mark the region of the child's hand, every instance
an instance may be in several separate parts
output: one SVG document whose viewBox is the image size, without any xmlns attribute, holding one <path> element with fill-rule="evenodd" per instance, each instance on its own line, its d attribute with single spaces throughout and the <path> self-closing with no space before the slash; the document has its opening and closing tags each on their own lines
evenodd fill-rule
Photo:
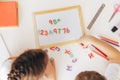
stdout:
<svg viewBox="0 0 120 80">
<path fill-rule="evenodd" d="M 55 65 L 54 59 L 52 59 L 51 63 L 49 60 L 47 66 L 45 73 L 45 74 L 48 79 L 49 80 L 56 80 L 56 76 Z"/>
<path fill-rule="evenodd" d="M 102 41 L 93 36 L 89 35 L 85 35 L 80 38 L 80 43 L 83 43 L 84 45 L 85 46 L 91 44 L 96 46 L 97 47 L 106 54 L 109 59 L 110 62 L 116 63 L 120 64 L 120 51 L 117 50 L 117 49 L 110 45 L 105 42 Z"/>
</svg>

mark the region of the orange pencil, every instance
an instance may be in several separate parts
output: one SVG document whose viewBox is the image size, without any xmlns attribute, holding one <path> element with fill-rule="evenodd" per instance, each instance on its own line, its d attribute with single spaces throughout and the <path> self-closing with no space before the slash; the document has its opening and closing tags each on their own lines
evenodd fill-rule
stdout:
<svg viewBox="0 0 120 80">
<path fill-rule="evenodd" d="M 103 36 L 99 36 L 100 38 L 111 43 L 118 45 L 120 43 L 116 41 L 105 37 Z"/>
</svg>

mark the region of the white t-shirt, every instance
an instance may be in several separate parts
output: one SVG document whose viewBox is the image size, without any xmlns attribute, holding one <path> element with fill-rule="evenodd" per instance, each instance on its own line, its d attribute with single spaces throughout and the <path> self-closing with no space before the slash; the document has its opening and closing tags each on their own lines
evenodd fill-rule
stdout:
<svg viewBox="0 0 120 80">
<path fill-rule="evenodd" d="M 107 68 L 105 72 L 105 76 L 107 79 L 108 80 L 120 80 L 120 64 L 110 63 Z"/>
<path fill-rule="evenodd" d="M 0 80 L 7 80 L 7 77 L 10 71 L 12 62 L 14 61 L 10 60 L 6 60 L 6 62 L 5 60 L 1 66 L 0 64 Z"/>
</svg>

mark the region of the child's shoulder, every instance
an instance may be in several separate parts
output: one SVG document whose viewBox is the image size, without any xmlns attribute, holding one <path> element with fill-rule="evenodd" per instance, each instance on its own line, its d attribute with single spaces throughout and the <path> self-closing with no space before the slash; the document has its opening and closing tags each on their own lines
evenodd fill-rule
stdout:
<svg viewBox="0 0 120 80">
<path fill-rule="evenodd" d="M 105 77 L 106 75 L 107 80 L 120 80 L 120 64 L 112 63 L 110 63 L 107 68 L 105 72 Z"/>
<path fill-rule="evenodd" d="M 14 61 L 10 60 L 6 60 L 6 62 L 5 60 L 1 66 L 0 64 L 0 80 L 7 80 L 7 76 L 10 70 L 12 62 Z"/>
</svg>

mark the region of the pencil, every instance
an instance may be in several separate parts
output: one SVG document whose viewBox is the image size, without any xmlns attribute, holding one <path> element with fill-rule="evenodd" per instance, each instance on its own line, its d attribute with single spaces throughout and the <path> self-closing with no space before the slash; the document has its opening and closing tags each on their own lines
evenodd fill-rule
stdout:
<svg viewBox="0 0 120 80">
<path fill-rule="evenodd" d="M 116 46 L 119 47 L 119 45 L 117 44 L 112 43 L 108 41 L 101 39 L 102 40 L 106 42 Z"/>
<path fill-rule="evenodd" d="M 89 47 L 91 50 L 92 51 L 103 58 L 107 60 L 109 60 L 109 59 L 106 54 L 95 46 L 91 44 L 90 46 L 89 44 Z"/>
<path fill-rule="evenodd" d="M 114 44 L 118 44 L 120 43 L 116 41 L 105 37 L 103 36 L 99 36 L 101 40 L 102 39 L 106 41 L 110 42 Z"/>
</svg>

